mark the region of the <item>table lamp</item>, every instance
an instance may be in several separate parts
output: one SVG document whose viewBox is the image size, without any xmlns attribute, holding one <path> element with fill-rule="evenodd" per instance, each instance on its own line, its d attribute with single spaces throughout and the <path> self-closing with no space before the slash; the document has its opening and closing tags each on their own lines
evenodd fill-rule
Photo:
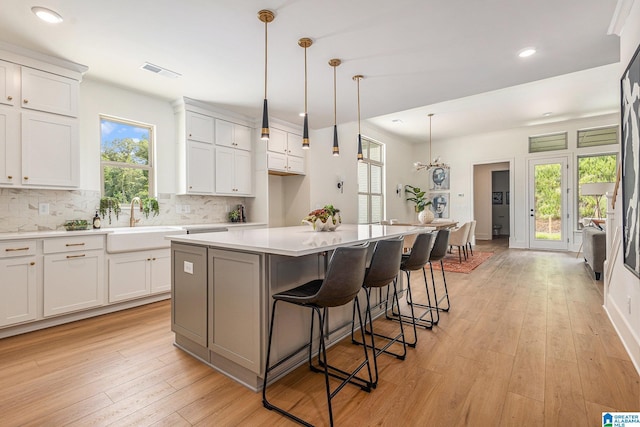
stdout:
<svg viewBox="0 0 640 427">
<path fill-rule="evenodd" d="M 598 219 L 602 217 L 600 207 L 600 201 L 602 196 L 608 192 L 613 190 L 614 186 L 614 183 L 608 182 L 596 182 L 594 183 L 586 183 L 581 185 L 580 190 L 580 194 L 583 196 L 594 196 L 596 200 L 596 204 L 594 212 L 594 217 Z"/>
</svg>

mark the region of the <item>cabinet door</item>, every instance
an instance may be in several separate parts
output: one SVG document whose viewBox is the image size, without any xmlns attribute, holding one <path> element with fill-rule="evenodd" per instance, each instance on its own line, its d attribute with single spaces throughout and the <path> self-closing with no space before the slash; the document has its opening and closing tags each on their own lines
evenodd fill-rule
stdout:
<svg viewBox="0 0 640 427">
<path fill-rule="evenodd" d="M 234 151 L 232 148 L 222 147 L 216 147 L 215 164 L 215 173 L 216 181 L 215 185 L 216 193 L 223 194 L 234 194 L 236 193 L 234 185 Z"/>
<path fill-rule="evenodd" d="M 213 145 L 195 141 L 187 141 L 187 193 L 202 194 L 213 194 L 214 174 L 213 170 L 214 160 L 214 149 Z"/>
<path fill-rule="evenodd" d="M 270 128 L 270 136 L 266 150 L 278 153 L 287 153 L 287 133 L 281 130 L 273 128 Z"/>
<path fill-rule="evenodd" d="M 251 140 L 252 140 L 251 135 L 252 135 L 251 128 L 242 125 L 234 124 L 234 139 L 235 147 L 242 150 L 251 151 L 252 147 Z"/>
<path fill-rule="evenodd" d="M 209 116 L 189 111 L 186 111 L 186 135 L 187 139 L 213 144 L 214 140 L 214 118 Z"/>
<path fill-rule="evenodd" d="M 233 123 L 218 119 L 216 119 L 215 140 L 216 145 L 220 146 L 224 146 L 232 148 L 234 147 L 234 127 Z"/>
<path fill-rule="evenodd" d="M 77 120 L 64 118 L 59 116 L 44 114 L 22 113 L 22 184 L 26 185 L 72 187 L 77 187 L 79 178 L 79 156 L 78 127 Z"/>
<path fill-rule="evenodd" d="M 239 194 L 248 195 L 252 193 L 252 184 L 253 178 L 251 152 L 240 150 L 234 150 L 234 169 L 233 173 L 234 179 L 234 186 L 235 192 Z"/>
<path fill-rule="evenodd" d="M 150 271 L 151 257 L 146 253 L 133 253 L 118 255 L 111 255 L 108 262 L 108 270 L 109 302 L 115 302 L 143 296 L 149 295 L 150 291 Z"/>
<path fill-rule="evenodd" d="M 288 172 L 303 175 L 305 174 L 305 160 L 303 157 L 299 157 L 290 155 L 287 160 L 287 166 Z"/>
<path fill-rule="evenodd" d="M 0 282 L 0 327 L 36 319 L 36 277 L 35 256 L 29 257 L 20 257 L 0 260 L 0 276 L 2 279 Z"/>
<path fill-rule="evenodd" d="M 8 108 L 0 108 L 0 184 L 15 184 L 20 183 L 19 172 L 20 174 L 19 123 L 19 113 Z"/>
<path fill-rule="evenodd" d="M 170 249 L 164 249 L 151 252 L 151 258 L 150 291 L 152 294 L 171 291 L 171 256 Z"/>
<path fill-rule="evenodd" d="M 18 104 L 20 93 L 19 82 L 20 68 L 18 65 L 4 61 L 0 61 L 0 104 L 4 104 L 12 106 Z"/>
<path fill-rule="evenodd" d="M 171 248 L 173 261 L 171 274 L 172 278 L 171 330 L 187 338 L 204 347 L 207 347 L 207 249 L 203 247 L 184 245 L 173 243 Z"/>
<path fill-rule="evenodd" d="M 287 155 L 283 154 L 271 152 L 267 152 L 267 161 L 268 169 L 271 170 L 278 171 L 287 172 Z"/>
<path fill-rule="evenodd" d="M 21 67 L 22 91 L 22 107 L 30 109 L 64 115 L 73 117 L 77 117 L 78 113 L 78 105 L 79 81 L 27 67 Z"/>
<path fill-rule="evenodd" d="M 299 157 L 305 157 L 305 150 L 302 149 L 302 136 L 290 133 L 287 133 L 287 153 Z"/>
<path fill-rule="evenodd" d="M 209 249 L 209 345 L 210 350 L 256 373 L 260 373 L 262 364 L 260 359 L 261 349 L 261 320 L 263 315 L 260 304 L 260 298 L 263 280 L 260 274 L 261 257 L 256 254 L 214 250 Z"/>
<path fill-rule="evenodd" d="M 63 253 L 44 256 L 44 316 L 52 316 L 102 305 L 104 289 L 104 258 L 103 251 L 94 251 Z"/>
</svg>

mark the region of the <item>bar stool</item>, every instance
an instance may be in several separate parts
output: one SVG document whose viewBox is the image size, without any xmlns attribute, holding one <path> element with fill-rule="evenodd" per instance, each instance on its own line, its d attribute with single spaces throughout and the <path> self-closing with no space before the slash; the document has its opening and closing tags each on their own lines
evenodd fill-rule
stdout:
<svg viewBox="0 0 640 427">
<path fill-rule="evenodd" d="M 406 345 L 404 333 L 403 322 L 400 322 L 400 331 L 396 336 L 392 337 L 374 332 L 373 321 L 371 310 L 371 293 L 373 289 L 380 289 L 389 285 L 393 285 L 392 304 L 399 304 L 397 286 L 397 279 L 400 269 L 403 247 L 403 237 L 393 239 L 378 241 L 375 246 L 374 252 L 369 266 L 366 270 L 363 286 L 367 301 L 365 316 L 365 333 L 371 336 L 371 345 L 356 340 L 354 336 L 356 308 L 354 303 L 351 337 L 354 344 L 365 345 L 373 350 L 373 354 L 375 378 L 373 384 L 374 389 L 378 382 L 378 372 L 377 357 L 383 353 L 389 354 L 401 360 L 405 360 L 406 352 Z M 388 287 L 386 300 L 382 301 L 382 292 L 379 292 L 380 300 L 376 306 L 380 307 L 384 304 L 386 312 L 388 307 L 389 291 Z M 401 343 L 403 348 L 401 353 L 394 353 L 388 349 L 396 342 Z M 387 340 L 386 344 L 380 348 L 376 347 L 374 337 L 379 337 Z"/>
<path fill-rule="evenodd" d="M 407 301 L 410 307 L 411 312 L 411 316 L 402 315 L 398 304 L 398 312 L 392 311 L 392 316 L 388 318 L 402 322 L 412 323 L 414 334 L 414 341 L 406 344 L 414 348 L 417 341 L 417 334 L 416 327 L 420 326 L 430 330 L 438 322 L 439 316 L 434 319 L 433 312 L 434 310 L 438 316 L 438 311 L 432 309 L 426 273 L 424 266 L 428 263 L 430 256 L 431 249 L 434 238 L 434 234 L 430 233 L 422 233 L 417 235 L 414 243 L 409 254 L 403 254 L 400 269 L 405 272 L 407 279 Z M 410 279 L 410 272 L 422 270 L 424 279 L 427 299 L 426 310 L 416 317 L 414 308 L 415 304 L 412 297 Z M 429 314 L 429 319 L 424 318 Z"/>
<path fill-rule="evenodd" d="M 362 286 L 365 272 L 368 243 L 364 245 L 352 247 L 340 247 L 335 250 L 328 265 L 324 279 L 313 280 L 295 288 L 273 295 L 273 301 L 269 333 L 269 338 L 263 385 L 263 406 L 268 409 L 273 410 L 301 424 L 310 426 L 311 424 L 283 409 L 272 404 L 267 400 L 266 393 L 268 381 L 268 374 L 306 348 L 309 347 L 308 362 L 311 371 L 324 373 L 330 425 L 334 425 L 331 400 L 347 383 L 351 383 L 368 392 L 371 390 L 373 379 L 366 345 L 364 349 L 364 360 L 353 372 L 347 372 L 329 365 L 327 361 L 325 335 L 325 330 L 328 308 L 342 306 L 354 301 L 357 307 L 362 338 L 364 343 L 364 330 L 357 296 Z M 277 303 L 281 301 L 312 309 L 311 318 L 311 330 L 308 344 L 277 362 L 269 366 L 276 309 Z M 318 363 L 321 369 L 313 365 L 312 358 L 314 323 L 314 314 L 318 314 L 320 337 L 318 353 Z M 343 380 L 335 390 L 331 391 L 329 380 L 329 376 Z M 360 378 L 356 375 L 366 365 L 368 373 L 368 380 Z"/>
</svg>

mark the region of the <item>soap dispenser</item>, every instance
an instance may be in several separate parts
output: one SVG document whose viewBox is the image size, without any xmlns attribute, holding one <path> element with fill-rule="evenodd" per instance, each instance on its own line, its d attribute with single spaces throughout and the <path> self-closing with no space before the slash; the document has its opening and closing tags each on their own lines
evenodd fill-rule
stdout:
<svg viewBox="0 0 640 427">
<path fill-rule="evenodd" d="M 101 220 L 98 214 L 98 211 L 96 211 L 96 213 L 93 219 L 93 229 L 100 229 L 101 227 Z"/>
</svg>

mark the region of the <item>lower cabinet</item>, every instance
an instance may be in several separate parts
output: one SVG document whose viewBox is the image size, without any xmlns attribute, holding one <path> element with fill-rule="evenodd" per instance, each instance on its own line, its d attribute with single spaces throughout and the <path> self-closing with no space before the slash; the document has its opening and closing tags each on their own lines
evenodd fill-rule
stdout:
<svg viewBox="0 0 640 427">
<path fill-rule="evenodd" d="M 44 260 L 43 313 L 45 317 L 63 314 L 102 305 L 104 301 L 104 236 L 83 236 L 46 239 L 43 243 Z"/>
<path fill-rule="evenodd" d="M 206 349 L 207 344 L 207 248 L 182 244 L 172 243 L 173 265 L 171 273 L 173 280 L 171 314 L 171 327 L 172 331 L 187 338 Z"/>
<path fill-rule="evenodd" d="M 209 297 L 209 349 L 214 352 L 258 374 L 261 372 L 262 365 L 261 356 L 261 333 L 260 329 L 263 312 L 260 305 L 263 282 L 261 275 L 261 261 L 264 257 L 257 254 L 209 249 L 208 253 Z"/>
<path fill-rule="evenodd" d="M 0 289 L 0 327 L 35 320 L 37 315 L 36 270 L 35 241 L 0 243 L 1 252 L 0 257 Z"/>
<path fill-rule="evenodd" d="M 146 296 L 157 293 L 171 291 L 171 262 L 170 249 L 159 249 L 157 250 L 110 255 L 108 261 L 109 303 Z"/>
</svg>

